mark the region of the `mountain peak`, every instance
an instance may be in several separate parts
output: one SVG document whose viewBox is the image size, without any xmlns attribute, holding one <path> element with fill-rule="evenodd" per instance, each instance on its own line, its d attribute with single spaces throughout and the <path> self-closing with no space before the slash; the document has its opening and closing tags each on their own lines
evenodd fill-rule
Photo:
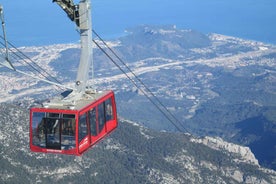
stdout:
<svg viewBox="0 0 276 184">
<path fill-rule="evenodd" d="M 157 53 L 155 54 L 166 53 L 166 54 L 170 53 L 170 56 L 176 57 L 175 54 L 178 53 L 177 56 L 181 53 L 186 52 L 185 49 L 198 48 L 203 48 L 209 46 L 211 42 L 208 36 L 193 30 L 180 30 L 175 27 L 177 26 L 153 26 L 146 25 L 128 29 L 126 32 L 128 33 L 127 36 L 121 37 L 120 40 L 125 47 L 140 49 L 136 52 L 146 52 L 142 50 L 148 48 L 152 49 L 146 51 L 152 54 Z"/>
</svg>

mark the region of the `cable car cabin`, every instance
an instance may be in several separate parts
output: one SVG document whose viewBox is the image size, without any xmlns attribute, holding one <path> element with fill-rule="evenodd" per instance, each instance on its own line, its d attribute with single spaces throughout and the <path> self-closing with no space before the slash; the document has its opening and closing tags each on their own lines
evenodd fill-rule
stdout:
<svg viewBox="0 0 276 184">
<path fill-rule="evenodd" d="M 93 94 L 86 94 L 86 98 L 84 99 L 77 100 L 75 104 L 60 105 L 54 104 L 44 105 L 44 107 L 35 107 L 30 109 L 30 149 L 35 152 L 54 153 L 80 155 L 86 151 L 87 149 L 95 144 L 115 129 L 118 125 L 117 120 L 116 107 L 114 94 L 111 90 L 106 92 Z"/>
</svg>

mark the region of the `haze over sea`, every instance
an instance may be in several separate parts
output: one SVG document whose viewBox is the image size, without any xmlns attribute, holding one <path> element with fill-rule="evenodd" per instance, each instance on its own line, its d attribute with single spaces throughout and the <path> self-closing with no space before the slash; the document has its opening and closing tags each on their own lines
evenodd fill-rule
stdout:
<svg viewBox="0 0 276 184">
<path fill-rule="evenodd" d="M 184 29 L 191 29 L 206 33 L 216 33 L 269 43 L 276 44 L 276 0 L 179 0 L 141 0 L 137 1 L 131 0 L 92 0 L 93 9 L 93 28 L 105 39 L 115 38 L 123 35 L 125 29 L 145 24 L 158 25 L 175 25 L 179 28 Z M 0 4 L 4 5 L 4 9 L 8 39 L 12 43 L 17 46 L 44 45 L 59 43 L 70 43 L 79 41 L 79 36 L 75 29 L 74 23 L 69 20 L 64 12 L 56 3 L 52 3 L 52 0 L 30 0 L 26 1 L 18 0 L 2 0 Z"/>
</svg>

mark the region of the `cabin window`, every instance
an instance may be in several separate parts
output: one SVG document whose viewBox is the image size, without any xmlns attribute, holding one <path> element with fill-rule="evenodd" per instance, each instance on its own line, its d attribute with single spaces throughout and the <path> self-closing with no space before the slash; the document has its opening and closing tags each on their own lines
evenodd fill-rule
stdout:
<svg viewBox="0 0 276 184">
<path fill-rule="evenodd" d="M 84 139 L 87 135 L 88 133 L 87 129 L 88 131 L 87 126 L 87 122 L 86 124 L 87 117 L 86 113 L 82 115 L 79 117 L 79 144 L 83 138 Z"/>
<path fill-rule="evenodd" d="M 45 113 L 37 112 L 33 112 L 32 119 L 32 144 L 36 146 L 42 147 L 46 147 L 45 133 L 44 130 L 44 119 Z"/>
<path fill-rule="evenodd" d="M 76 127 L 75 116 L 73 115 L 63 115 L 63 119 L 61 129 L 62 127 L 61 136 L 61 149 L 62 149 L 66 150 L 71 149 L 75 147 L 75 139 Z"/>
<path fill-rule="evenodd" d="M 114 119 L 113 116 L 112 101 L 112 100 L 110 97 L 109 99 L 105 101 L 105 111 L 106 121 L 108 121 Z"/>
<path fill-rule="evenodd" d="M 60 118 L 60 114 L 58 113 L 47 113 L 47 117 L 52 118 Z"/>
<path fill-rule="evenodd" d="M 60 150 L 60 149 L 64 150 L 71 149 L 75 147 L 75 129 L 76 125 L 75 116 L 74 114 L 67 114 L 51 113 L 37 112 L 33 112 L 32 121 L 32 145 L 33 145 L 44 148 L 51 149 L 56 149 Z"/>
<path fill-rule="evenodd" d="M 105 121 L 105 116 L 104 107 L 104 103 L 101 103 L 98 107 L 98 118 L 99 128 L 99 132 L 101 132 L 104 127 Z"/>
<path fill-rule="evenodd" d="M 92 136 L 96 136 L 97 134 L 97 128 L 96 113 L 96 108 L 94 108 L 90 110 L 89 113 L 90 129 L 91 134 Z"/>
<path fill-rule="evenodd" d="M 61 120 L 56 118 L 44 118 L 44 124 L 46 139 L 46 148 L 51 149 L 61 149 L 61 138 L 60 134 L 61 126 Z"/>
</svg>

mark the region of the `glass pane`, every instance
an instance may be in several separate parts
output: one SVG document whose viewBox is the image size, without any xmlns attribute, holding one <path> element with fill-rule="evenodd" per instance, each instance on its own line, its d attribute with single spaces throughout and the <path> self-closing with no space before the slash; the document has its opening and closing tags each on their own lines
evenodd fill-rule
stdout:
<svg viewBox="0 0 276 184">
<path fill-rule="evenodd" d="M 99 132 L 101 132 L 104 126 L 105 122 L 104 107 L 104 103 L 103 103 L 99 105 L 98 108 L 98 116 L 99 128 Z"/>
<path fill-rule="evenodd" d="M 97 126 L 96 122 L 97 124 L 96 119 L 96 108 L 94 108 L 90 110 L 89 113 L 90 127 L 90 131 L 92 136 L 96 136 L 97 134 Z"/>
<path fill-rule="evenodd" d="M 48 116 L 46 117 L 53 118 L 59 118 L 60 116 L 60 114 L 58 113 L 48 113 Z"/>
<path fill-rule="evenodd" d="M 61 149 L 60 134 L 60 119 L 50 118 L 45 118 L 44 125 L 45 125 L 46 133 L 46 148 L 53 149 Z"/>
<path fill-rule="evenodd" d="M 63 114 L 63 118 L 68 119 L 75 119 L 75 115 L 73 114 Z"/>
<path fill-rule="evenodd" d="M 76 126 L 75 119 L 66 119 L 64 118 L 62 122 L 61 140 L 61 149 L 67 150 L 70 149 L 75 148 L 75 134 Z M 69 116 L 72 117 L 74 116 Z M 64 115 L 63 117 L 65 117 Z"/>
<path fill-rule="evenodd" d="M 46 145 L 44 144 L 46 144 L 44 128 L 44 123 L 43 119 L 45 115 L 45 113 L 35 112 L 32 115 L 32 143 L 33 145 L 41 147 L 45 147 Z"/>
<path fill-rule="evenodd" d="M 33 113 L 32 122 L 32 144 L 43 148 L 54 149 L 63 149 L 65 150 L 75 148 L 76 143 L 75 140 L 76 131 L 76 126 L 75 115 L 69 114 L 64 114 L 62 120 L 62 114 L 54 113 L 41 113 L 35 112 Z"/>
<path fill-rule="evenodd" d="M 86 118 L 86 114 L 84 114 L 80 116 L 79 121 L 79 144 L 84 137 L 85 139 L 85 135 L 86 137 L 88 133 L 87 129 Z"/>
<path fill-rule="evenodd" d="M 106 121 L 108 121 L 114 119 L 113 117 L 112 102 L 110 97 L 109 99 L 105 101 L 105 105 L 106 117 Z"/>
</svg>

